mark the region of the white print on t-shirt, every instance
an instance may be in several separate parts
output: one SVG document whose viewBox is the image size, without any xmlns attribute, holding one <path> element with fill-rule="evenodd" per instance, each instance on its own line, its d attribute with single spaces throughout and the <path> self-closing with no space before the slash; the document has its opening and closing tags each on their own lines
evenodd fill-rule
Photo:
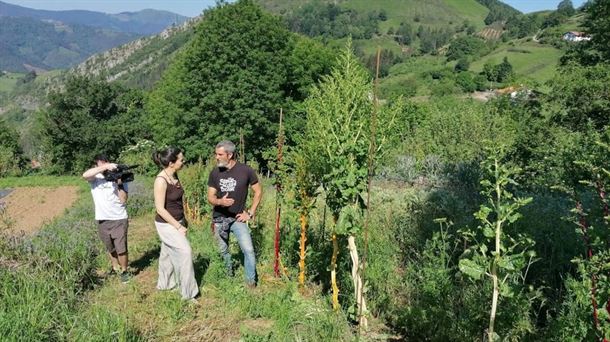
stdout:
<svg viewBox="0 0 610 342">
<path fill-rule="evenodd" d="M 231 192 L 235 190 L 237 183 L 237 182 L 233 177 L 226 179 L 220 179 L 220 188 L 221 192 Z"/>
</svg>

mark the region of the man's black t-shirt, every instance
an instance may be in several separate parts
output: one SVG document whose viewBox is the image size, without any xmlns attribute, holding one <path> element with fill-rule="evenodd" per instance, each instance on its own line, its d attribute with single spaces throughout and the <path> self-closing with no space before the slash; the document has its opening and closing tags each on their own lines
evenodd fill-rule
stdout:
<svg viewBox="0 0 610 342">
<path fill-rule="evenodd" d="M 208 181 L 208 186 L 217 189 L 216 198 L 221 198 L 228 194 L 228 198 L 234 199 L 233 205 L 229 207 L 214 206 L 213 217 L 234 217 L 238 214 L 243 212 L 245 208 L 248 191 L 249 186 L 258 183 L 258 179 L 253 169 L 244 164 L 237 162 L 231 169 L 215 167 L 210 174 Z"/>
</svg>

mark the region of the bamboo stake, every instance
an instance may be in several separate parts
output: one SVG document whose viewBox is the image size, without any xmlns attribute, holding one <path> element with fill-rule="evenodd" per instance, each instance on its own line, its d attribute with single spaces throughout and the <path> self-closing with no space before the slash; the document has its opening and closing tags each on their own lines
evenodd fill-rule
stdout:
<svg viewBox="0 0 610 342">
<path fill-rule="evenodd" d="M 274 246 L 275 252 L 274 273 L 276 277 L 280 277 L 279 260 L 280 240 L 280 230 L 281 208 L 281 203 L 280 201 L 282 188 L 281 181 L 278 174 L 276 174 L 276 212 L 275 233 L 275 237 Z M 282 131 L 283 111 L 280 107 L 280 116 L 278 136 L 278 146 L 277 165 L 276 169 L 279 169 L 281 163 L 283 158 L 282 150 L 284 141 L 283 130 Z"/>
<path fill-rule="evenodd" d="M 331 261 L 331 274 L 332 298 L 332 303 L 334 311 L 340 308 L 338 299 L 339 289 L 337 285 L 336 278 L 336 269 L 337 263 L 338 249 L 337 236 L 334 231 L 331 238 L 333 246 L 333 251 Z"/>
</svg>

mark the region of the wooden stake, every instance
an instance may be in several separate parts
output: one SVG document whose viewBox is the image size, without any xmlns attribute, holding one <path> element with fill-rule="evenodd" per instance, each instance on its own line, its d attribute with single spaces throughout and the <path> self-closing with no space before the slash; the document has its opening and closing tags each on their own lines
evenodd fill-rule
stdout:
<svg viewBox="0 0 610 342">
<path fill-rule="evenodd" d="M 280 258 L 279 254 L 280 246 L 280 230 L 281 208 L 281 196 L 282 188 L 281 181 L 279 177 L 279 173 L 276 173 L 276 212 L 275 233 L 275 237 L 274 246 L 275 252 L 274 273 L 276 277 L 280 277 Z M 284 141 L 284 137 L 282 125 L 283 117 L 283 111 L 280 107 L 280 117 L 279 124 L 278 137 L 277 141 L 278 147 L 277 164 L 276 169 L 279 170 L 283 157 L 282 150 Z"/>
</svg>

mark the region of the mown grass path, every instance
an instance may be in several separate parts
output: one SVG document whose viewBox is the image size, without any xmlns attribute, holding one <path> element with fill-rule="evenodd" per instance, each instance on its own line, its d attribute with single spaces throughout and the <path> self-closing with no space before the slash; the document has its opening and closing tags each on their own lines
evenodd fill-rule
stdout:
<svg viewBox="0 0 610 342">
<path fill-rule="evenodd" d="M 271 277 L 272 267 L 259 263 L 260 285 L 256 290 L 248 290 L 243 286 L 241 267 L 234 278 L 225 277 L 221 261 L 217 255 L 208 224 L 190 229 L 189 236 L 194 253 L 195 271 L 201 293 L 198 305 L 183 301 L 176 291 L 156 291 L 159 244 L 151 213 L 131 220 L 129 234 L 130 266 L 136 275 L 129 284 L 122 284 L 117 277 L 104 278 L 99 287 L 87 295 L 87 309 L 93 315 L 96 308 L 101 307 L 126 318 L 127 322 L 144 340 L 165 341 L 205 341 L 274 340 L 350 340 L 351 335 L 342 315 L 333 313 L 323 297 L 315 295 L 307 298 L 298 293 L 294 284 Z M 242 255 L 235 255 L 236 246 L 231 246 L 235 256 L 239 261 Z"/>
</svg>

